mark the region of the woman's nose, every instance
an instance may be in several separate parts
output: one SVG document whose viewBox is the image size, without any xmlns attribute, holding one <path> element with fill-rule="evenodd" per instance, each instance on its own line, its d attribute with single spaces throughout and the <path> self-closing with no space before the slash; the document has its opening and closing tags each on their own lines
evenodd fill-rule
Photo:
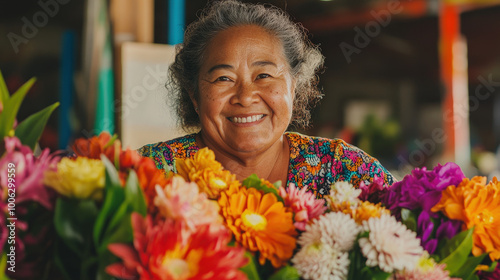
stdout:
<svg viewBox="0 0 500 280">
<path fill-rule="evenodd" d="M 243 106 L 248 106 L 258 101 L 259 97 L 257 88 L 253 83 L 249 82 L 240 82 L 237 86 L 235 90 L 236 90 L 234 94 L 231 99 L 231 104 L 239 104 Z"/>
</svg>

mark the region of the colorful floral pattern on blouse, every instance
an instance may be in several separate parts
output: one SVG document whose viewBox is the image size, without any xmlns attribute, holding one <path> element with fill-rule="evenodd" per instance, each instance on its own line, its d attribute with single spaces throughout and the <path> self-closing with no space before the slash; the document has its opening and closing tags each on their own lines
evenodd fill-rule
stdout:
<svg viewBox="0 0 500 280">
<path fill-rule="evenodd" d="M 285 136 L 287 137 L 290 149 L 290 160 L 288 170 L 288 181 L 286 185 L 293 183 L 300 188 L 306 187 L 318 197 L 329 193 L 331 185 L 338 181 L 348 181 L 357 188 L 361 182 L 370 183 L 375 176 L 382 177 L 389 186 L 393 183 L 394 179 L 390 173 L 374 158 L 370 156 L 360 149 L 347 143 L 340 139 L 330 139 L 318 137 L 307 136 L 297 133 L 286 132 Z M 196 134 L 191 134 L 172 140 L 146 145 L 138 150 L 141 155 L 152 158 L 159 169 L 163 169 L 165 164 L 167 168 L 174 171 L 175 159 L 192 158 L 199 149 L 195 140 Z"/>
</svg>

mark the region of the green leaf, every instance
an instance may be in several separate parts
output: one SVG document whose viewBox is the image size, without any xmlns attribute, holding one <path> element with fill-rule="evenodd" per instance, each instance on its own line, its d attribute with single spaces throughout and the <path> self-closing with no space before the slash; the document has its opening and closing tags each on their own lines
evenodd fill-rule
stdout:
<svg viewBox="0 0 500 280">
<path fill-rule="evenodd" d="M 83 252 L 88 248 L 92 239 L 92 231 L 91 230 L 97 216 L 98 210 L 94 200 L 85 200 L 67 199 L 62 197 L 57 199 L 54 212 L 54 225 L 57 233 L 66 245 L 74 251 L 78 256 L 82 256 Z"/>
<path fill-rule="evenodd" d="M 119 222 L 113 229 L 108 231 L 104 236 L 101 244 L 99 244 L 98 251 L 99 254 L 104 254 L 107 250 L 109 244 L 116 243 L 128 243 L 133 241 L 133 231 L 131 223 L 131 215 L 130 214 L 126 215 L 123 215 L 123 217 Z M 128 210 L 127 212 L 131 213 L 132 211 Z"/>
<path fill-rule="evenodd" d="M 260 280 L 260 279 L 256 266 L 255 262 L 255 258 L 249 251 L 245 252 L 245 257 L 249 260 L 248 263 L 243 267 L 239 269 L 244 272 L 247 276 L 249 280 Z"/>
<path fill-rule="evenodd" d="M 6 275 L 5 274 L 7 263 L 7 258 L 6 253 L 3 253 L 0 260 L 1 261 L 0 266 L 0 280 L 8 279 Z M 0 74 L 0 79 L 2 78 L 1 75 L 1 71 Z"/>
<path fill-rule="evenodd" d="M 450 240 L 447 243 L 440 253 L 442 257 L 441 263 L 446 264 L 446 268 L 450 273 L 451 276 L 457 273 L 467 260 L 470 253 L 472 249 L 473 243 L 472 238 L 473 228 L 469 229 L 469 230 L 461 232 L 455 236 Z"/>
<path fill-rule="evenodd" d="M 37 143 L 46 125 L 46 124 L 52 113 L 59 105 L 59 102 L 57 102 L 32 115 L 28 117 L 17 126 L 15 130 L 15 134 L 20 140 L 23 144 L 29 146 L 33 151 Z"/>
<path fill-rule="evenodd" d="M 5 82 L 2 72 L 0 70 L 0 103 L 5 104 L 6 100 L 8 100 L 10 95 L 8 91 L 8 89 Z"/>
<path fill-rule="evenodd" d="M 127 181 L 125 187 L 125 202 L 132 206 L 133 212 L 137 212 L 144 217 L 146 216 L 147 208 L 146 202 L 136 173 L 132 169 L 129 173 Z"/>
<path fill-rule="evenodd" d="M 126 239 L 123 240 L 111 240 L 114 242 L 125 242 L 132 240 L 133 236 L 127 233 L 132 233 L 131 223 L 130 222 L 132 213 L 136 212 L 142 215 L 143 217 L 146 216 L 147 208 L 146 203 L 136 174 L 132 169 L 129 173 L 127 181 L 124 187 L 125 199 L 113 216 L 107 227 L 103 236 L 103 243 L 99 245 L 99 252 L 102 252 L 106 250 L 108 245 L 111 241 L 109 240 L 111 236 L 120 236 Z M 126 231 L 123 233 L 116 233 L 116 231 Z"/>
<path fill-rule="evenodd" d="M 17 90 L 10 98 L 6 99 L 3 105 L 3 110 L 0 114 L 0 136 L 2 140 L 6 136 L 8 136 L 13 127 L 14 122 L 21 104 L 25 96 L 35 81 L 35 78 L 32 78 Z"/>
<path fill-rule="evenodd" d="M 468 279 L 472 277 L 475 273 L 475 271 L 476 267 L 480 264 L 487 255 L 486 253 L 476 257 L 472 256 L 468 258 L 467 259 L 465 263 L 455 274 L 449 276 L 454 277 L 458 277 L 462 279 Z"/>
<path fill-rule="evenodd" d="M 106 170 L 106 177 L 104 193 L 104 200 L 102 208 L 97 218 L 94 228 L 93 233 L 94 243 L 99 246 L 104 230 L 105 225 L 108 223 L 123 202 L 125 198 L 125 192 L 121 185 L 118 173 L 113 164 L 103 155 L 101 155 L 101 159 L 105 166 Z"/>
<path fill-rule="evenodd" d="M 271 193 L 275 195 L 280 202 L 284 202 L 283 198 L 280 196 L 275 188 L 269 187 L 267 185 L 263 184 L 259 177 L 255 174 L 252 174 L 243 181 L 242 183 L 245 187 L 250 188 L 254 188 L 265 193 Z"/>
<path fill-rule="evenodd" d="M 498 261 L 494 261 L 494 263 L 493 261 L 487 270 L 484 271 L 487 272 L 493 272 L 496 268 L 498 264 Z"/>
<path fill-rule="evenodd" d="M 389 279 L 392 273 L 388 273 L 383 271 L 378 267 L 370 267 L 366 266 L 361 269 L 361 276 L 355 279 L 370 280 L 384 280 Z"/>
<path fill-rule="evenodd" d="M 299 280 L 300 278 L 300 276 L 298 272 L 294 267 L 287 265 L 275 273 L 269 278 L 267 279 L 272 280 Z"/>
<path fill-rule="evenodd" d="M 401 211 L 401 218 L 404 225 L 406 225 L 407 228 L 415 232 L 417 231 L 417 218 L 415 214 L 411 210 L 404 208 L 402 208 Z"/>
<path fill-rule="evenodd" d="M 273 183 L 273 184 L 276 189 L 279 189 L 282 185 L 282 184 L 281 180 L 279 180 Z"/>
</svg>

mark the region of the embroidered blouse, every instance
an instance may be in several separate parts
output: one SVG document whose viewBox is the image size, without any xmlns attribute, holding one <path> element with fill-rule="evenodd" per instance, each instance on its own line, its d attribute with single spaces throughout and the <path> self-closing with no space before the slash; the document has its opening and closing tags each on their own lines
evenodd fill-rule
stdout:
<svg viewBox="0 0 500 280">
<path fill-rule="evenodd" d="M 357 187 L 364 181 L 366 185 L 371 182 L 375 176 L 383 178 L 386 184 L 391 185 L 394 181 L 393 177 L 377 160 L 358 148 L 340 139 L 330 139 L 319 137 L 308 136 L 292 132 L 285 133 L 290 149 L 290 157 L 288 171 L 287 186 L 293 182 L 298 188 L 306 187 L 318 197 L 329 194 L 331 185 L 338 181 L 347 181 Z M 142 156 L 149 157 L 155 161 L 157 168 L 164 169 L 164 164 L 172 171 L 176 159 L 192 158 L 199 149 L 195 140 L 196 134 L 190 134 L 185 136 L 163 142 L 146 145 L 138 150 Z"/>
</svg>

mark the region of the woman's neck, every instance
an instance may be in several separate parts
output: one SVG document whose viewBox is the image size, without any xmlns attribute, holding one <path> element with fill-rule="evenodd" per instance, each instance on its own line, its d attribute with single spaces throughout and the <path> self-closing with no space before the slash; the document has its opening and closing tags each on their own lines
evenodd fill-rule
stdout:
<svg viewBox="0 0 500 280">
<path fill-rule="evenodd" d="M 220 150 L 204 141 L 202 136 L 199 133 L 196 137 L 197 144 L 200 148 L 207 147 L 214 151 L 217 162 L 218 161 L 228 170 L 235 174 L 238 180 L 242 181 L 243 180 L 252 174 L 256 174 L 259 178 L 263 178 L 273 183 L 279 180 L 281 181 L 283 185 L 287 183 L 289 161 L 290 155 L 288 141 L 284 135 L 274 144 L 269 148 L 265 150 L 253 153 L 237 153 L 235 154 Z"/>
</svg>

